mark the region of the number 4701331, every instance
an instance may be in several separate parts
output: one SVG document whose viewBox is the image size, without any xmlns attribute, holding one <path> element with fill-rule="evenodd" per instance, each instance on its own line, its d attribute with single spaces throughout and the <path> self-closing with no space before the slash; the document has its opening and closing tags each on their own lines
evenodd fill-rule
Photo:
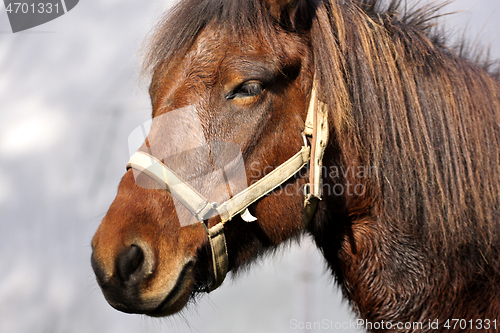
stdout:
<svg viewBox="0 0 500 333">
<path fill-rule="evenodd" d="M 21 13 L 26 14 L 30 13 L 34 14 L 37 13 L 41 14 L 45 13 L 48 14 L 55 13 L 59 13 L 60 8 L 59 7 L 59 3 L 54 4 L 50 3 L 30 3 L 32 4 L 19 2 L 20 3 L 9 3 L 6 8 L 7 13 L 12 13 L 19 14 Z"/>
<path fill-rule="evenodd" d="M 497 319 L 493 320 L 487 319 L 468 320 L 462 319 L 448 319 L 444 324 L 444 328 L 451 329 L 460 329 L 464 330 L 467 329 L 486 330 L 493 329 L 497 330 Z"/>
</svg>

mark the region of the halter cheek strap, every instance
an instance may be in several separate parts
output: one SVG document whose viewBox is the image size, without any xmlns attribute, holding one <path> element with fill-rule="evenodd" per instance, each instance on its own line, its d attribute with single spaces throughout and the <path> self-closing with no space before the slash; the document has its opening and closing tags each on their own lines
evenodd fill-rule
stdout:
<svg viewBox="0 0 500 333">
<path fill-rule="evenodd" d="M 310 169 L 308 191 L 305 195 L 304 207 L 305 225 L 311 220 L 321 196 L 322 161 L 328 138 L 328 110 L 327 105 L 319 100 L 317 94 L 317 82 L 314 78 L 305 126 L 303 134 L 311 139 L 311 147 L 308 146 L 306 140 L 300 151 L 257 182 L 235 195 L 230 199 L 219 205 L 211 203 L 160 161 L 147 153 L 140 151 L 134 154 L 127 165 L 127 170 L 131 168 L 145 173 L 153 179 L 165 189 L 167 189 L 200 221 L 206 220 L 215 209 L 221 218 L 221 222 L 209 228 L 203 223 L 209 239 L 211 248 L 214 273 L 213 283 L 206 291 L 212 291 L 222 284 L 228 271 L 228 255 L 224 232 L 224 224 L 239 214 L 247 222 L 257 220 L 247 211 L 248 207 L 278 187 L 293 176 L 310 161 Z"/>
<path fill-rule="evenodd" d="M 317 81 L 315 76 L 313 84 L 304 131 L 305 135 L 312 138 L 311 147 L 311 156 L 308 191 L 305 195 L 304 208 L 305 218 L 307 224 L 312 219 L 318 203 L 321 199 L 322 195 L 322 187 L 321 187 L 323 159 L 329 137 L 328 116 L 328 105 L 319 99 L 318 94 Z"/>
</svg>

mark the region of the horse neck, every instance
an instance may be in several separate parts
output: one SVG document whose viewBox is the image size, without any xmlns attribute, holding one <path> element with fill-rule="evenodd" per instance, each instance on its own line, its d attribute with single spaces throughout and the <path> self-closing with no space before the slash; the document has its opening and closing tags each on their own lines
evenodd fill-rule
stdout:
<svg viewBox="0 0 500 333">
<path fill-rule="evenodd" d="M 316 221 L 308 227 L 348 297 L 353 301 L 364 318 L 375 320 L 391 318 L 417 320 L 432 302 L 449 304 L 446 309 L 435 308 L 425 315 L 434 318 L 450 318 L 462 311 L 470 317 L 480 313 L 491 313 L 497 301 L 492 300 L 464 308 L 465 293 L 457 292 L 471 286 L 470 295 L 480 295 L 482 290 L 473 281 L 488 281 L 488 288 L 497 291 L 498 270 L 499 246 L 493 241 L 500 236 L 498 209 L 500 205 L 500 192 L 496 184 L 500 183 L 500 129 L 497 125 L 500 118 L 500 84 L 477 65 L 450 53 L 446 48 L 431 41 L 426 32 L 415 26 L 399 24 L 387 15 L 377 23 L 365 13 L 347 4 L 343 6 L 332 0 L 330 13 L 320 11 L 313 27 L 312 43 L 317 73 L 321 73 L 321 83 L 331 110 L 332 142 L 325 158 L 326 170 L 334 167 L 352 170 L 375 168 L 369 177 L 359 177 L 349 172 L 339 177 L 325 177 L 325 183 L 347 187 L 349 183 L 358 181 L 366 187 L 365 195 L 326 195 Z M 377 316 L 371 311 L 376 308 L 381 310 Z M 404 299 L 415 300 L 412 304 L 405 303 Z"/>
</svg>

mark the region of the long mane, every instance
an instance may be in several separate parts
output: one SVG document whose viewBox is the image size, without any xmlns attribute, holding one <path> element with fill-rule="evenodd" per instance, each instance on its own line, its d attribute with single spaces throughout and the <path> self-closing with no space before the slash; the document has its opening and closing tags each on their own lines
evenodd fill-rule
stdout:
<svg viewBox="0 0 500 333">
<path fill-rule="evenodd" d="M 421 247 L 447 256 L 451 262 L 464 251 L 472 252 L 492 267 L 498 266 L 499 254 L 493 243 L 500 235 L 500 83 L 479 64 L 464 58 L 443 43 L 440 35 L 432 32 L 431 25 L 441 6 L 428 6 L 405 11 L 403 1 L 361 0 L 323 0 L 311 1 L 299 0 L 300 9 L 290 21 L 302 22 L 309 29 L 316 73 L 325 99 L 330 108 L 333 140 L 340 153 L 338 162 L 345 166 L 374 168 L 378 171 L 375 176 L 363 179 L 367 189 L 365 197 L 345 197 L 346 209 L 352 220 L 369 217 L 392 230 L 397 228 L 403 234 L 419 236 Z M 180 2 L 158 27 L 153 37 L 145 63 L 146 70 L 156 71 L 189 48 L 194 42 L 199 32 L 210 23 L 217 22 L 233 29 L 235 34 L 242 34 L 250 29 L 271 41 L 277 24 L 262 0 L 188 0 Z M 290 33 L 302 33 L 291 26 Z M 347 176 L 346 181 L 360 181 Z"/>
<path fill-rule="evenodd" d="M 313 44 L 316 72 L 321 74 L 321 84 L 332 111 L 333 125 L 344 163 L 352 166 L 376 167 L 378 176 L 365 180 L 374 201 L 370 215 L 381 223 L 400 230 L 405 234 L 420 235 L 421 245 L 452 258 L 457 252 L 465 249 L 479 251 L 485 260 L 498 260 L 498 254 L 492 255 L 492 243 L 500 234 L 500 83 L 478 65 L 455 54 L 430 33 L 427 19 L 435 14 L 435 7 L 401 17 L 397 15 L 400 1 L 393 1 L 381 12 L 377 10 L 380 1 L 363 1 L 357 5 L 350 2 L 331 1 L 319 7 L 312 28 Z M 356 215 L 356 202 L 352 202 L 351 211 Z"/>
</svg>

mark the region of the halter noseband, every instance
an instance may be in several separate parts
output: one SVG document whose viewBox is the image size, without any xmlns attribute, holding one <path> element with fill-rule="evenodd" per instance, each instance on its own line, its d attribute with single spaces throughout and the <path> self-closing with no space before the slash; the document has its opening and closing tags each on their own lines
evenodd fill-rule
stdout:
<svg viewBox="0 0 500 333">
<path fill-rule="evenodd" d="M 310 161 L 309 183 L 305 187 L 309 189 L 305 195 L 304 210 L 306 224 L 311 220 L 321 196 L 322 161 L 328 140 L 328 109 L 326 104 L 318 99 L 317 80 L 314 78 L 303 136 L 311 138 L 311 146 L 306 145 L 308 140 L 304 139 L 304 145 L 299 152 L 258 181 L 220 205 L 211 203 L 160 161 L 149 154 L 139 150 L 132 156 L 127 165 L 127 170 L 131 168 L 145 173 L 165 189 L 167 189 L 200 221 L 206 220 L 215 210 L 221 216 L 221 222 L 209 228 L 203 223 L 208 235 L 211 247 L 214 272 L 214 283 L 207 289 L 208 293 L 221 285 L 228 271 L 228 257 L 223 225 L 234 217 L 241 214 L 242 219 L 248 222 L 257 220 L 248 211 L 249 206 L 278 187 L 297 173 Z"/>
</svg>

